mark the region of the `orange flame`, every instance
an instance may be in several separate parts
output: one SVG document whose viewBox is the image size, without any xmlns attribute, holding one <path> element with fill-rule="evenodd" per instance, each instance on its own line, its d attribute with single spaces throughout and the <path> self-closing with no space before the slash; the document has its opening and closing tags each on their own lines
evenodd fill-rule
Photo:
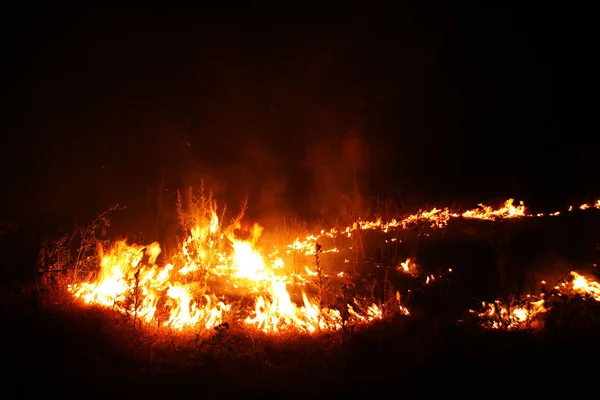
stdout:
<svg viewBox="0 0 600 400">
<path fill-rule="evenodd" d="M 286 263 L 280 255 L 298 253 L 308 256 L 314 255 L 317 242 L 324 238 L 350 237 L 358 231 L 375 229 L 385 233 L 395 229 L 406 229 L 417 224 L 425 224 L 434 228 L 444 228 L 452 218 L 491 220 L 540 216 L 544 214 L 528 215 L 522 201 L 516 206 L 513 199 L 508 199 L 497 209 L 481 204 L 478 208 L 461 212 L 435 208 L 385 222 L 380 218 L 373 221 L 360 220 L 347 227 L 335 228 L 296 238 L 284 247 L 284 251 L 275 250 L 267 255 L 258 245 L 264 229 L 255 223 L 247 234 L 249 239 L 241 239 L 234 233 L 241 228 L 238 220 L 225 227 L 216 212 L 216 203 L 209 198 L 201 212 L 194 216 L 193 224 L 177 253 L 166 262 L 158 264 L 161 248 L 157 242 L 145 246 L 118 241 L 109 249 L 100 249 L 99 271 L 95 281 L 72 283 L 67 289 L 82 302 L 111 308 L 136 317 L 145 322 L 181 330 L 191 327 L 214 328 L 230 317 L 233 301 L 217 294 L 212 288 L 219 287 L 227 295 L 236 293 L 254 296 L 254 308 L 237 320 L 245 325 L 270 333 L 292 330 L 310 333 L 322 330 L 336 330 L 348 323 L 366 323 L 383 317 L 383 309 L 376 304 L 360 308 L 355 298 L 354 304 L 347 304 L 347 313 L 324 306 L 304 290 L 319 273 L 305 264 L 303 272 L 286 273 Z M 497 318 L 490 326 L 494 328 L 516 329 L 528 324 L 538 315 L 546 311 L 543 297 L 529 297 L 523 306 L 507 306 L 500 303 L 483 304 L 485 311 L 477 315 Z M 600 302 L 600 285 L 572 272 L 573 281 L 568 290 L 590 296 Z M 396 267 L 398 271 L 415 276 L 420 274 L 415 260 L 410 258 Z M 301 305 L 294 303 L 291 289 L 300 289 Z M 411 313 L 402 304 L 397 291 L 398 312 L 407 315 Z M 582 204 L 579 209 L 600 208 L 600 199 L 592 205 Z M 320 249 L 320 253 L 339 252 L 337 246 L 326 249 Z M 436 276 L 425 276 L 425 283 L 434 282 Z M 343 279 L 344 272 L 333 275 Z M 342 318 L 343 313 L 350 315 L 350 319 Z"/>
<path fill-rule="evenodd" d="M 543 293 L 536 296 L 528 295 L 519 301 L 514 305 L 507 305 L 503 304 L 499 301 L 492 303 L 482 303 L 483 311 L 477 312 L 470 310 L 484 320 L 484 326 L 493 329 L 501 329 L 514 330 L 535 328 L 537 319 L 542 314 L 547 312 L 550 308 L 546 307 L 547 296 Z M 553 288 L 559 296 L 567 296 L 573 294 L 579 295 L 596 301 L 600 301 L 600 283 L 588 279 L 574 271 L 569 272 L 571 279 L 569 283 L 563 282 Z"/>
<path fill-rule="evenodd" d="M 208 218 L 198 218 L 188 237 L 184 240 L 178 253 L 162 267 L 156 263 L 161 251 L 158 242 L 145 246 L 118 241 L 108 252 L 100 251 L 100 271 L 96 281 L 70 284 L 68 290 L 77 298 L 88 304 L 96 304 L 113 308 L 121 312 L 134 315 L 144 321 L 156 323 L 179 330 L 189 327 L 201 326 L 208 329 L 223 323 L 226 315 L 231 309 L 231 303 L 218 299 L 215 293 L 210 291 L 210 284 L 229 285 L 228 291 L 243 290 L 249 291 L 255 298 L 255 308 L 241 321 L 245 324 L 266 332 L 279 332 L 292 329 L 311 333 L 320 330 L 340 329 L 344 323 L 340 311 L 320 306 L 302 290 L 302 303 L 300 307 L 293 302 L 287 288 L 290 276 L 277 273 L 285 268 L 284 262 L 275 252 L 266 257 L 256 246 L 264 228 L 256 224 L 250 229 L 250 240 L 239 239 L 233 233 L 240 225 L 236 223 L 229 227 L 222 227 L 215 211 L 216 207 L 211 206 Z M 364 314 L 358 313 L 350 306 L 355 323 L 366 322 L 382 317 L 376 305 L 371 305 Z"/>
</svg>

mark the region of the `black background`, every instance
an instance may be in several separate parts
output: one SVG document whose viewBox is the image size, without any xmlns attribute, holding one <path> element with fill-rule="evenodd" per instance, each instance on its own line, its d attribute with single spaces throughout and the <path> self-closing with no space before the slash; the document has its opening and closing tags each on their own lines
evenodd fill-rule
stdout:
<svg viewBox="0 0 600 400">
<path fill-rule="evenodd" d="M 594 34 L 589 10 L 560 7 L 463 2 L 457 6 L 429 2 L 421 6 L 396 4 L 371 9 L 346 7 L 291 10 L 280 7 L 144 9 L 118 8 L 84 9 L 68 7 L 11 10 L 4 13 L 3 111 L 4 115 L 2 205 L 9 219 L 34 222 L 87 220 L 115 202 L 127 205 L 129 214 L 143 230 L 142 219 L 152 216 L 152 194 L 165 170 L 165 193 L 205 180 L 221 200 L 234 205 L 248 194 L 251 217 L 260 219 L 297 213 L 312 219 L 326 208 L 335 209 L 340 193 L 350 192 L 354 175 L 366 197 L 408 193 L 423 202 L 476 202 L 513 196 L 540 207 L 563 205 L 574 197 L 598 194 L 595 169 L 597 123 L 593 117 L 596 77 L 592 67 Z"/>
</svg>

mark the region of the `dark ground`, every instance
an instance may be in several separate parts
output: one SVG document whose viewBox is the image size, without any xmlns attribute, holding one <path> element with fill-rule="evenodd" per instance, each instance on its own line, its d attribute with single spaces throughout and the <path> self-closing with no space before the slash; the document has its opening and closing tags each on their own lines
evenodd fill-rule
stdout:
<svg viewBox="0 0 600 400">
<path fill-rule="evenodd" d="M 412 317 L 399 318 L 359 330 L 343 345 L 338 334 L 315 339 L 301 338 L 274 341 L 259 337 L 252 340 L 234 329 L 214 337 L 213 353 L 201 351 L 189 341 L 168 341 L 160 345 L 123 331 L 111 318 L 110 312 L 72 308 L 65 297 L 57 298 L 65 304 L 43 308 L 25 284 L 2 285 L 1 305 L 3 325 L 1 335 L 5 398 L 29 398 L 54 394 L 64 398 L 132 398 L 198 395 L 207 398 L 254 394 L 271 397 L 296 398 L 329 394 L 344 397 L 449 394 L 478 398 L 504 398 L 517 395 L 575 394 L 595 390 L 589 387 L 596 373 L 594 363 L 600 353 L 600 312 L 597 302 L 575 302 L 559 315 L 550 315 L 542 332 L 485 332 L 471 323 L 456 324 L 456 311 L 448 304 L 459 300 L 447 293 L 458 291 L 480 296 L 493 295 L 492 280 L 498 246 L 489 246 L 500 233 L 511 232 L 508 246 L 500 247 L 513 266 L 511 278 L 514 282 L 524 275 L 546 276 L 549 283 L 570 269 L 587 273 L 598 260 L 598 212 L 593 210 L 559 217 L 499 222 L 458 222 L 420 242 L 417 256 L 426 271 L 451 265 L 455 272 L 451 281 L 428 293 L 429 302 L 414 303 Z"/>
<path fill-rule="evenodd" d="M 322 349 L 316 344 L 313 349 L 289 343 L 274 344 L 262 354 L 238 355 L 232 360 L 210 362 L 188 366 L 176 365 L 161 371 L 148 371 L 146 366 L 87 328 L 69 325 L 59 319 L 39 316 L 26 318 L 11 318 L 12 324 L 3 334 L 3 359 L 7 368 L 5 388 L 11 390 L 9 398 L 26 398 L 55 394 L 63 398 L 99 398 L 110 395 L 120 398 L 198 394 L 210 398 L 225 395 L 247 395 L 256 394 L 297 398 L 328 393 L 346 396 L 382 395 L 392 392 L 412 396 L 431 393 L 462 394 L 470 397 L 501 398 L 517 394 L 549 394 L 559 390 L 573 395 L 586 389 L 586 382 L 596 374 L 593 365 L 598 356 L 597 331 L 564 335 L 544 334 L 538 337 L 531 334 L 498 332 L 480 333 L 468 329 L 464 332 L 452 327 L 440 328 L 437 338 L 433 336 L 434 329 L 430 326 L 417 324 L 404 326 L 402 332 L 392 323 L 357 336 L 346 349 Z M 265 353 L 271 364 L 264 362 Z"/>
</svg>

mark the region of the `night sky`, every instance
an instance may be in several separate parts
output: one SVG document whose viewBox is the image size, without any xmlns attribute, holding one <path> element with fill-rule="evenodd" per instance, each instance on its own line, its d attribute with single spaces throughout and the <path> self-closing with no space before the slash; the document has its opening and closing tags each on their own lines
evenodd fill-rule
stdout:
<svg viewBox="0 0 600 400">
<path fill-rule="evenodd" d="M 577 196 L 598 194 L 594 137 L 598 132 L 589 93 L 594 93 L 592 27 L 586 23 L 585 10 L 511 7 L 504 2 L 493 8 L 461 2 L 462 6 L 396 6 L 385 9 L 336 9 L 302 10 L 292 14 L 283 8 L 247 9 L 43 9 L 6 12 L 4 28 L 3 154 L 2 213 L 18 221 L 85 221 L 115 202 L 127 205 L 131 218 L 150 219 L 155 202 L 152 195 L 164 170 L 166 193 L 203 181 L 233 208 L 247 194 L 252 218 L 298 214 L 313 219 L 325 208 L 335 209 L 341 194 L 351 190 L 354 175 L 365 197 L 407 194 L 426 202 L 482 201 L 513 196 L 538 205 L 559 204 Z"/>
</svg>

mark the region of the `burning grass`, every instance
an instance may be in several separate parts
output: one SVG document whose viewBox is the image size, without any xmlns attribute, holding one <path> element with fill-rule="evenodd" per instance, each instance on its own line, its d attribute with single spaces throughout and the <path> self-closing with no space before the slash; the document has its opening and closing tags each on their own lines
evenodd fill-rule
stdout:
<svg viewBox="0 0 600 400">
<path fill-rule="evenodd" d="M 95 233 L 109 223 L 108 212 L 101 215 L 86 228 L 41 249 L 40 258 L 46 285 L 53 283 L 55 289 L 64 290 L 84 304 L 101 306 L 132 318 L 133 327 L 144 325 L 145 329 L 202 332 L 234 326 L 269 334 L 305 333 L 311 334 L 335 331 L 353 331 L 355 327 L 392 317 L 396 314 L 407 316 L 412 313 L 402 297 L 411 297 L 411 289 L 392 285 L 389 274 L 405 274 L 418 281 L 420 286 L 433 284 L 452 272 L 452 267 L 436 274 L 423 274 L 414 256 L 403 259 L 382 256 L 372 267 L 386 269 L 384 277 L 364 285 L 366 279 L 357 272 L 356 264 L 365 264 L 365 233 L 377 233 L 387 243 L 397 243 L 407 239 L 400 234 L 409 231 L 416 232 L 417 237 L 428 236 L 430 231 L 445 228 L 451 219 L 494 221 L 538 217 L 543 214 L 529 214 L 522 202 L 516 205 L 511 198 L 497 208 L 481 205 L 475 209 L 463 211 L 434 208 L 385 222 L 379 217 L 371 221 L 359 219 L 347 226 L 321 229 L 319 233 L 293 237 L 289 243 L 260 243 L 264 228 L 257 224 L 248 225 L 243 222 L 246 205 L 226 223 L 226 209 L 220 210 L 212 194 L 202 187 L 197 191 L 189 190 L 185 197 L 179 194 L 177 204 L 179 220 L 184 235 L 177 253 L 167 257 L 162 255 L 160 246 L 157 242 L 146 245 L 95 239 Z M 489 302 L 481 301 L 481 310 L 471 310 L 485 327 L 499 329 L 528 329 L 542 326 L 539 316 L 551 308 L 550 301 L 557 297 L 578 294 L 600 300 L 600 285 L 572 271 L 570 281 L 562 281 L 550 292 Z M 323 266 L 322 256 L 331 254 L 328 267 Z M 361 247 L 362 259 L 358 260 L 357 246 Z M 578 208 L 584 210 L 592 207 L 585 204 Z M 355 290 L 366 285 L 368 290 Z M 593 206 L 600 209 L 600 201 Z M 353 263 L 352 271 L 346 266 Z"/>
<path fill-rule="evenodd" d="M 89 260 L 92 256 L 86 256 L 91 250 L 87 235 L 97 229 L 99 224 L 108 222 L 103 215 L 86 229 L 81 231 L 81 243 L 77 258 L 71 257 L 67 245 L 70 240 L 61 239 L 51 251 L 43 251 L 43 265 L 48 267 L 47 273 L 59 273 L 61 284 L 75 297 L 87 304 L 96 304 L 133 316 L 133 321 L 180 330 L 201 328 L 207 330 L 224 325 L 226 315 L 231 321 L 268 333 L 279 333 L 292 330 L 309 333 L 341 329 L 345 326 L 368 322 L 383 317 L 382 304 L 364 304 L 364 299 L 353 298 L 339 308 L 331 307 L 330 302 L 335 301 L 330 290 L 330 278 L 320 265 L 321 248 L 316 242 L 312 264 L 305 259 L 304 274 L 295 273 L 285 266 L 287 255 L 274 247 L 268 250 L 257 247 L 263 228 L 256 224 L 247 229 L 242 228 L 243 209 L 229 224 L 223 224 L 224 212 L 220 215 L 211 194 L 200 189 L 199 193 L 188 192 L 186 206 L 179 195 L 178 207 L 181 225 L 187 234 L 176 254 L 159 263 L 161 248 L 157 242 L 147 245 L 129 244 L 125 241 L 110 243 L 98 243 L 95 252 L 100 264 L 97 270 L 88 267 L 89 279 L 78 279 L 83 269 L 81 259 Z M 253 307 L 248 307 L 247 297 L 252 297 Z"/>
<path fill-rule="evenodd" d="M 182 231 L 180 246 L 174 254 L 164 254 L 158 243 L 143 245 L 120 240 L 97 239 L 97 235 L 109 222 L 110 210 L 76 233 L 44 245 L 40 253 L 39 298 L 48 319 L 43 325 L 27 327 L 26 332 L 55 331 L 56 340 L 79 343 L 85 350 L 62 350 L 78 359 L 73 365 L 85 364 L 91 376 L 119 364 L 115 379 L 139 380 L 151 394 L 147 381 L 203 378 L 220 382 L 235 381 L 235 391 L 249 392 L 261 386 L 289 394 L 291 378 L 310 382 L 315 395 L 321 387 L 346 388 L 353 395 L 353 383 L 368 378 L 372 382 L 410 377 L 449 348 L 461 348 L 463 342 L 482 343 L 466 350 L 474 355 L 499 345 L 496 338 L 519 342 L 515 354 L 540 340 L 549 340 L 558 332 L 585 342 L 585 332 L 597 332 L 600 300 L 600 284 L 588 275 L 570 271 L 554 285 L 520 295 L 508 289 L 510 262 L 497 263 L 497 283 L 508 285 L 481 298 L 461 289 L 460 281 L 469 279 L 482 265 L 469 266 L 453 259 L 434 268 L 427 264 L 423 244 L 451 231 L 452 224 L 475 224 L 483 229 L 504 234 L 514 221 L 535 220 L 540 214 L 530 214 L 523 204 L 509 200 L 495 208 L 484 206 L 464 211 L 436 208 L 385 220 L 381 217 L 357 219 L 312 233 L 298 223 L 284 235 L 268 235 L 260 225 L 244 223 L 245 205 L 232 217 L 216 203 L 210 192 L 201 190 L 180 195 L 177 203 Z M 41 317 L 21 314 L 19 305 L 7 307 L 25 327 Z M 600 209 L 600 202 L 591 207 L 574 207 L 578 210 Z M 508 252 L 506 245 L 491 244 L 501 252 Z M 68 330 L 70 339 L 61 338 Z M 49 352 L 52 345 L 39 350 Z M 53 353 L 51 359 L 63 357 Z"/>
</svg>

